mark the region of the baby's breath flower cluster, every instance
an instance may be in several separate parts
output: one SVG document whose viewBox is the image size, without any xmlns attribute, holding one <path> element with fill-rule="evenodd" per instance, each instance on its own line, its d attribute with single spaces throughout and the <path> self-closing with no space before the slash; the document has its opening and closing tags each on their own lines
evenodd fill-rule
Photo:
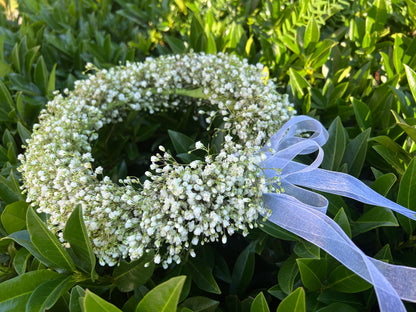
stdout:
<svg viewBox="0 0 416 312">
<path fill-rule="evenodd" d="M 75 206 L 81 203 L 84 213 L 84 218 L 94 249 L 102 264 L 115 265 L 120 258 L 137 259 L 151 250 L 155 251 L 154 263 L 162 263 L 164 267 L 173 262 L 179 263 L 183 254 L 195 255 L 194 246 L 210 241 L 226 241 L 236 230 L 245 234 L 255 225 L 259 215 L 267 215 L 267 210 L 262 204 L 261 196 L 269 187 L 257 165 L 263 156 L 259 152 L 268 137 L 278 130 L 282 122 L 294 113 L 286 97 L 276 93 L 272 80 L 266 83 L 262 78 L 262 65 L 253 66 L 233 56 L 225 55 L 190 54 L 161 57 L 97 72 L 86 80 L 76 82 L 74 91 L 57 95 L 40 114 L 39 123 L 34 126 L 33 135 L 26 143 L 26 154 L 20 156 L 22 172 L 27 199 L 38 211 L 47 213 L 49 226 L 62 238 L 63 227 Z M 198 106 L 197 114 L 204 116 L 209 125 L 219 115 L 224 123 L 224 138 L 221 151 L 215 154 L 208 153 L 204 161 L 194 161 L 187 165 L 179 164 L 162 145 L 159 153 L 152 157 L 147 180 L 142 184 L 135 178 L 128 178 L 116 184 L 103 174 L 103 168 L 95 166 L 91 146 L 98 136 L 98 130 L 108 123 L 122 122 L 127 113 L 132 110 L 153 114 L 170 109 L 185 110 L 190 103 Z M 194 148 L 208 151 L 209 147 L 197 141 Z"/>
</svg>

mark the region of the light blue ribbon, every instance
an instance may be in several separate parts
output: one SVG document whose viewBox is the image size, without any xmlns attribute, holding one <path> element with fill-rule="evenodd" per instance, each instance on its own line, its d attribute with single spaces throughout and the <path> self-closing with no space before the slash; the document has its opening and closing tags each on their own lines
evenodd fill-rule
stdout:
<svg viewBox="0 0 416 312">
<path fill-rule="evenodd" d="M 415 212 L 401 206 L 385 198 L 357 179 L 347 174 L 325 170 L 318 168 L 323 160 L 324 153 L 321 147 L 325 144 L 328 138 L 328 133 L 320 122 L 308 116 L 296 116 L 291 119 L 270 139 L 270 143 L 263 150 L 267 157 L 261 164 L 265 175 L 271 179 L 279 177 L 281 182 L 282 193 L 267 193 L 263 194 L 265 205 L 273 211 L 268 220 L 314 244 L 331 255 L 352 271 L 373 285 L 375 289 L 381 312 L 406 311 L 401 299 L 412 302 L 416 302 L 416 268 L 388 264 L 365 255 L 342 230 L 339 225 L 325 214 L 328 206 L 328 201 L 324 196 L 300 187 L 305 187 L 316 190 L 348 197 L 368 204 L 386 207 L 410 218 L 416 220 Z M 305 165 L 292 160 L 298 155 L 309 154 L 318 151 L 315 161 L 309 165 Z M 299 136 L 300 133 L 313 133 L 307 138 Z"/>
</svg>

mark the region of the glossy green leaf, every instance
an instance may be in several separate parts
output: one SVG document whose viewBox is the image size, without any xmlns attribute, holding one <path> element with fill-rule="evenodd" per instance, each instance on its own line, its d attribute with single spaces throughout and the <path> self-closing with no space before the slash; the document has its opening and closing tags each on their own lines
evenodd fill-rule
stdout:
<svg viewBox="0 0 416 312">
<path fill-rule="evenodd" d="M 413 69 L 406 65 L 404 65 L 405 69 L 406 76 L 409 84 L 410 89 L 412 93 L 414 99 L 416 100 L 416 73 Z"/>
<path fill-rule="evenodd" d="M 250 312 L 270 312 L 268 305 L 263 293 L 261 291 L 255 298 L 251 305 L 250 310 Z"/>
<path fill-rule="evenodd" d="M 416 142 L 416 128 L 413 126 L 408 125 L 396 112 L 392 111 L 393 114 L 396 120 L 396 124 L 400 126 L 412 140 Z M 416 80 L 416 77 L 415 78 Z"/>
<path fill-rule="evenodd" d="M 181 308 L 187 308 L 194 312 L 215 312 L 220 302 L 206 297 L 198 296 L 194 296 L 196 297 L 191 297 L 187 299 L 182 303 L 180 305 Z"/>
<path fill-rule="evenodd" d="M 58 269 L 60 268 L 55 265 L 55 264 L 48 259 L 44 257 L 34 245 L 31 240 L 29 232 L 27 230 L 23 230 L 21 231 L 15 232 L 6 237 L 13 240 L 17 243 L 25 248 L 34 256 L 40 261 L 47 266 L 51 268 Z"/>
<path fill-rule="evenodd" d="M 352 102 L 353 102 L 353 107 L 356 119 L 358 124 L 362 131 L 363 131 L 368 128 L 372 127 L 373 122 L 371 112 L 369 108 L 366 104 L 359 100 L 354 98 Z"/>
<path fill-rule="evenodd" d="M 366 155 L 367 151 L 368 139 L 370 134 L 371 128 L 367 129 L 349 142 L 346 148 L 342 162 L 347 164 L 349 173 L 354 176 L 358 177 L 361 171 Z"/>
<path fill-rule="evenodd" d="M 374 256 L 374 258 L 385 262 L 391 263 L 393 262 L 393 258 L 391 252 L 390 246 L 391 245 L 387 244 L 381 248 Z"/>
<path fill-rule="evenodd" d="M 276 311 L 277 312 L 284 312 L 288 311 L 295 312 L 306 312 L 305 293 L 303 289 L 304 288 L 299 287 L 293 292 L 284 299 L 279 305 Z"/>
<path fill-rule="evenodd" d="M 17 129 L 22 142 L 25 144 L 26 142 L 26 140 L 30 139 L 31 135 L 31 132 L 19 122 L 17 124 Z"/>
<path fill-rule="evenodd" d="M 408 208 L 413 211 L 416 211 L 416 158 L 413 158 L 406 170 L 400 182 L 398 194 L 397 199 L 397 203 L 403 206 Z M 408 234 L 412 233 L 416 227 L 416 222 L 406 217 L 398 215 L 398 219 L 401 225 Z"/>
<path fill-rule="evenodd" d="M 190 259 L 187 263 L 187 269 L 189 269 L 192 279 L 199 288 L 207 292 L 217 294 L 221 294 L 221 291 L 213 275 L 211 268 L 202 261 L 199 261 L 199 257 L 195 259 Z"/>
<path fill-rule="evenodd" d="M 9 233 L 17 232 L 25 228 L 26 224 L 26 213 L 28 205 L 25 201 L 17 201 L 10 204 L 5 207 L 3 212 L 1 215 L 1 221 L 5 230 Z"/>
<path fill-rule="evenodd" d="M 48 79 L 49 75 L 48 70 L 46 64 L 42 55 L 39 58 L 37 63 L 35 67 L 34 77 L 34 81 L 38 87 L 42 94 L 46 95 L 48 84 Z"/>
<path fill-rule="evenodd" d="M 39 270 L 26 273 L 12 279 L 0 283 L 0 311 L 25 311 L 26 304 L 29 298 L 32 293 L 38 286 L 47 281 L 55 278 L 60 275 L 54 271 L 48 270 Z"/>
<path fill-rule="evenodd" d="M 87 290 L 85 294 L 83 306 L 83 312 L 122 312 L 122 311 L 112 304 L 103 299 L 89 290 Z"/>
<path fill-rule="evenodd" d="M 85 290 L 81 287 L 77 285 L 78 286 L 73 287 L 71 291 L 70 296 L 69 306 L 70 312 L 83 312 L 82 307 L 83 309 L 83 305 L 85 294 L 86 294 Z"/>
<path fill-rule="evenodd" d="M 378 227 L 395 226 L 399 225 L 396 218 L 391 210 L 386 208 L 380 207 L 374 207 L 360 216 L 360 218 L 354 222 L 353 221 L 352 228 L 352 235 L 355 236 L 366 232 Z"/>
<path fill-rule="evenodd" d="M 219 253 L 216 253 L 215 258 L 215 265 L 213 271 L 214 276 L 220 279 L 229 284 L 231 283 L 231 273 L 228 265 L 226 261 L 223 256 Z"/>
<path fill-rule="evenodd" d="M 293 68 L 289 68 L 288 72 L 290 79 L 290 85 L 292 86 L 293 90 L 294 91 L 295 91 L 303 96 L 305 94 L 304 89 L 310 86 L 307 80 L 300 74 L 295 70 Z"/>
<path fill-rule="evenodd" d="M 352 236 L 351 231 L 351 227 L 349 221 L 349 219 L 345 212 L 344 208 L 341 207 L 338 211 L 336 215 L 334 217 L 334 221 L 338 223 L 338 224 L 347 235 L 349 237 L 351 237 Z"/>
<path fill-rule="evenodd" d="M 299 272 L 297 264 L 295 255 L 292 255 L 284 262 L 282 266 L 278 272 L 278 282 L 281 290 L 286 294 L 290 294 L 293 290 L 294 285 L 296 280 L 297 280 Z"/>
<path fill-rule="evenodd" d="M 261 225 L 260 229 L 269 235 L 276 238 L 291 241 L 298 241 L 299 239 L 297 236 L 290 232 L 280 227 L 272 222 L 268 220 L 262 221 L 264 220 L 259 220 L 259 221 Z"/>
<path fill-rule="evenodd" d="M 195 141 L 191 138 L 179 132 L 171 130 L 168 130 L 168 133 L 177 154 L 178 153 L 187 153 L 190 147 L 194 145 Z"/>
<path fill-rule="evenodd" d="M 297 242 L 293 249 L 296 255 L 300 257 L 311 258 L 320 258 L 320 248 L 315 245 L 305 240 L 300 240 L 302 241 Z"/>
<path fill-rule="evenodd" d="M 366 33 L 371 33 L 375 31 L 381 31 L 385 26 L 388 17 L 386 0 L 375 0 L 368 13 L 368 19 L 369 17 L 372 21 L 371 25 L 375 26 L 371 28 L 366 28 Z"/>
<path fill-rule="evenodd" d="M 16 190 L 16 187 L 14 183 L 8 179 L 0 175 L 0 198 L 7 204 L 11 204 L 17 201 L 23 200 L 19 190 Z"/>
<path fill-rule="evenodd" d="M 314 50 L 313 54 L 309 57 L 309 61 L 310 65 L 313 69 L 316 69 L 320 67 L 325 63 L 326 63 L 331 53 L 331 49 L 338 43 L 336 41 L 329 39 L 323 39 L 325 40 L 319 42 Z"/>
<path fill-rule="evenodd" d="M 67 276 L 63 275 L 55 279 L 47 281 L 38 286 L 33 292 L 30 297 L 26 305 L 26 312 L 42 312 L 46 310 L 51 308 L 65 292 L 66 292 L 76 283 L 72 276 Z"/>
<path fill-rule="evenodd" d="M 358 310 L 349 305 L 342 303 L 332 303 L 327 306 L 316 311 L 317 312 L 335 312 L 333 311 L 340 312 L 359 312 Z"/>
<path fill-rule="evenodd" d="M 48 229 L 46 225 L 39 217 L 31 207 L 27 211 L 27 227 L 30 234 L 33 245 L 37 248 L 39 252 L 43 257 L 47 259 L 61 268 L 71 272 L 76 270 L 75 265 L 72 259 L 68 253 L 53 233 Z"/>
<path fill-rule="evenodd" d="M 328 140 L 323 147 L 324 153 L 324 158 L 321 166 L 323 169 L 334 170 L 338 170 L 342 160 L 346 146 L 346 139 L 345 130 L 339 117 L 337 117 L 331 124 L 328 130 L 329 136 Z"/>
<path fill-rule="evenodd" d="M 30 252 L 25 248 L 20 248 L 22 249 L 19 249 L 15 256 L 13 260 L 13 266 L 16 272 L 20 275 L 24 274 L 26 271 L 27 264 L 29 259 L 31 256 Z"/>
<path fill-rule="evenodd" d="M 254 273 L 255 263 L 255 249 L 257 242 L 254 241 L 249 244 L 240 254 L 237 258 L 232 273 L 232 278 L 230 286 L 230 294 L 242 294 L 246 290 L 249 285 Z"/>
<path fill-rule="evenodd" d="M 404 54 L 403 43 L 403 39 L 401 35 L 402 34 L 396 34 L 394 37 L 394 43 L 393 58 L 393 62 L 396 72 L 396 73 L 400 74 L 402 70 L 403 65 L 402 64 L 402 59 Z M 406 76 L 408 72 L 406 68 Z M 411 83 L 409 80 L 409 84 L 411 87 Z"/>
<path fill-rule="evenodd" d="M 15 108 L 15 105 L 12 97 L 9 91 L 3 81 L 0 80 L 0 106 L 7 112 L 9 112 Z"/>
<path fill-rule="evenodd" d="M 304 49 L 307 49 L 310 43 L 315 43 L 319 41 L 320 33 L 318 25 L 315 19 L 313 17 L 308 23 L 305 30 L 303 41 Z"/>
<path fill-rule="evenodd" d="M 331 272 L 328 277 L 328 287 L 332 289 L 340 292 L 351 293 L 355 293 L 363 291 L 368 289 L 373 286 L 354 273 L 344 266 L 340 265 Z"/>
<path fill-rule="evenodd" d="M 114 269 L 113 276 L 113 283 L 123 292 L 128 292 L 133 290 L 139 286 L 145 284 L 150 277 L 152 276 L 155 266 L 153 259 L 154 255 L 153 252 L 145 255 L 141 258 L 137 260 L 131 262 L 121 261 L 119 266 Z"/>
<path fill-rule="evenodd" d="M 176 312 L 180 294 L 186 278 L 185 276 L 177 276 L 157 286 L 146 294 L 142 300 L 139 303 L 136 309 L 136 312 Z"/>
<path fill-rule="evenodd" d="M 89 239 L 86 227 L 83 220 L 83 215 L 81 205 L 77 205 L 73 212 L 71 214 L 66 224 L 63 232 L 63 236 L 66 241 L 70 243 L 71 249 L 75 255 L 80 261 L 80 265 L 86 272 L 90 273 L 91 279 L 94 281 L 96 259 L 92 247 L 91 243 Z"/>
<path fill-rule="evenodd" d="M 323 282 L 326 277 L 326 259 L 315 259 L 301 258 L 296 260 L 299 270 L 302 282 L 305 287 L 312 291 L 320 290 L 323 286 Z"/>
</svg>

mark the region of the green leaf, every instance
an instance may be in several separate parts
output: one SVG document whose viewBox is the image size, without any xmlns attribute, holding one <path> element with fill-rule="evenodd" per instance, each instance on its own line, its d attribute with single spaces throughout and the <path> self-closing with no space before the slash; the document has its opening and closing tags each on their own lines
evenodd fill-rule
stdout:
<svg viewBox="0 0 416 312">
<path fill-rule="evenodd" d="M 397 203 L 403 206 L 408 208 L 413 211 L 416 211 L 416 158 L 413 158 L 406 170 L 400 182 L 398 194 L 397 199 Z M 412 233 L 416 227 L 416 222 L 404 216 L 398 215 L 398 219 L 401 225 L 408 234 Z"/>
<path fill-rule="evenodd" d="M 292 87 L 293 88 L 293 92 L 296 91 L 301 95 L 303 96 L 304 94 L 304 89 L 310 86 L 308 81 L 300 74 L 295 70 L 293 68 L 289 68 L 288 72 L 290 79 L 290 84 Z"/>
<path fill-rule="evenodd" d="M 229 284 L 231 283 L 232 276 L 231 275 L 229 267 L 226 261 L 222 255 L 218 253 L 216 253 L 215 258 L 215 265 L 213 270 L 213 274 L 218 278 Z"/>
<path fill-rule="evenodd" d="M 362 233 L 364 233 L 378 227 L 395 226 L 399 225 L 396 218 L 391 210 L 386 208 L 380 207 L 374 207 L 360 216 L 360 217 L 357 221 L 353 222 L 352 227 L 353 236 L 356 236 Z"/>
<path fill-rule="evenodd" d="M 250 310 L 250 312 L 270 312 L 267 302 L 264 296 L 263 292 L 260 292 L 255 298 L 251 305 Z"/>
<path fill-rule="evenodd" d="M 189 269 L 192 279 L 199 288 L 207 292 L 217 294 L 221 294 L 221 291 L 213 275 L 211 268 L 198 258 L 194 259 L 190 259 L 187 264 L 187 268 Z"/>
<path fill-rule="evenodd" d="M 177 5 L 184 15 L 187 15 L 187 8 L 185 2 L 182 0 L 175 0 L 176 5 Z"/>
<path fill-rule="evenodd" d="M 341 207 L 338 211 L 336 215 L 334 217 L 334 221 L 338 223 L 342 229 L 347 235 L 347 236 L 351 238 L 351 229 L 348 217 L 345 212 L 344 208 Z"/>
<path fill-rule="evenodd" d="M 42 312 L 52 307 L 64 293 L 68 291 L 76 282 L 74 280 L 72 276 L 59 276 L 58 278 L 44 282 L 35 289 L 31 295 L 26 305 L 26 312 Z"/>
<path fill-rule="evenodd" d="M 246 290 L 250 283 L 254 273 L 255 263 L 255 249 L 257 242 L 255 241 L 249 244 L 240 254 L 237 258 L 232 273 L 232 278 L 230 286 L 230 294 L 242 294 Z"/>
<path fill-rule="evenodd" d="M 20 275 L 24 274 L 26 271 L 27 264 L 29 259 L 31 256 L 30 252 L 25 248 L 20 248 L 22 249 L 19 249 L 15 256 L 13 260 L 13 266 L 16 272 Z"/>
<path fill-rule="evenodd" d="M 374 258 L 385 262 L 392 263 L 393 263 L 393 258 L 391 252 L 390 246 L 391 245 L 387 244 L 381 248 L 374 256 Z"/>
<path fill-rule="evenodd" d="M 402 64 L 402 59 L 404 54 L 403 43 L 402 34 L 395 34 L 394 37 L 394 42 L 393 59 L 393 63 L 397 74 L 400 74 L 402 70 L 403 65 Z M 405 65 L 406 71 L 406 75 L 408 75 L 408 70 Z M 409 81 L 409 85 L 411 85 L 410 81 Z M 409 75 L 408 78 L 409 79 Z"/>
<path fill-rule="evenodd" d="M 34 80 L 35 83 L 38 87 L 42 94 L 47 95 L 48 83 L 48 77 L 49 75 L 48 70 L 46 64 L 42 55 L 39 58 L 37 63 L 35 67 Z"/>
<path fill-rule="evenodd" d="M 331 53 L 331 49 L 338 43 L 336 41 L 329 39 L 323 39 L 325 40 L 319 42 L 314 50 L 313 54 L 309 58 L 308 62 L 310 66 L 314 69 L 318 69 L 319 68 L 325 63 L 326 63 Z"/>
<path fill-rule="evenodd" d="M 184 41 L 179 39 L 175 37 L 166 35 L 164 38 L 167 43 L 171 49 L 173 53 L 178 54 L 183 54 L 186 49 L 184 43 Z"/>
<path fill-rule="evenodd" d="M 345 130 L 342 124 L 340 117 L 338 116 L 331 124 L 328 130 L 329 136 L 328 140 L 323 147 L 324 153 L 324 158 L 321 166 L 323 169 L 334 170 L 338 170 L 342 160 L 346 146 L 346 139 Z"/>
<path fill-rule="evenodd" d="M 25 228 L 26 224 L 26 213 L 28 205 L 25 201 L 16 201 L 6 206 L 1 216 L 1 221 L 5 230 L 10 234 L 21 230 Z"/>
<path fill-rule="evenodd" d="M 181 291 L 185 281 L 186 276 L 177 276 L 157 286 L 146 294 L 142 300 L 139 303 L 136 309 L 136 312 L 176 312 Z"/>
<path fill-rule="evenodd" d="M 368 289 L 372 287 L 372 285 L 354 273 L 344 266 L 340 265 L 331 272 L 328 277 L 328 288 L 341 292 L 346 293 L 355 293 L 363 291 Z"/>
<path fill-rule="evenodd" d="M 80 261 L 80 265 L 84 270 L 90 274 L 92 281 L 94 281 L 96 259 L 88 235 L 87 230 L 84 223 L 81 205 L 77 205 L 73 212 L 71 214 L 66 224 L 63 232 L 63 236 L 66 241 L 68 241 L 74 254 Z"/>
<path fill-rule="evenodd" d="M 77 285 L 78 286 L 73 287 L 71 291 L 69 304 L 69 308 L 70 312 L 85 312 L 81 309 L 83 308 L 83 303 L 86 292 L 83 288 Z"/>
<path fill-rule="evenodd" d="M 282 266 L 278 272 L 278 280 L 280 288 L 284 293 L 289 294 L 293 291 L 294 284 L 298 276 L 299 271 L 298 268 L 296 261 L 296 256 L 292 255 L 284 262 Z"/>
<path fill-rule="evenodd" d="M 31 132 L 19 122 L 17 124 L 17 129 L 20 137 L 23 144 L 26 144 L 26 140 L 30 139 L 31 135 Z"/>
<path fill-rule="evenodd" d="M 260 224 L 260 229 L 267 234 L 273 237 L 289 241 L 298 241 L 299 239 L 297 236 L 290 232 L 280 227 L 272 222 L 268 220 L 262 221 L 264 220 L 259 220 Z"/>
<path fill-rule="evenodd" d="M 15 105 L 11 95 L 9 91 L 3 82 L 3 81 L 0 80 L 0 106 L 7 112 L 8 112 L 12 111 L 15 107 Z"/>
<path fill-rule="evenodd" d="M 56 87 L 55 88 L 56 74 L 56 70 L 57 64 L 55 63 L 52 69 L 52 70 L 49 75 L 48 83 L 46 93 L 45 95 L 47 96 L 51 96 L 52 92 L 54 91 Z"/>
<path fill-rule="evenodd" d="M 48 229 L 46 225 L 33 210 L 30 206 L 27 212 L 27 227 L 31 237 L 33 244 L 37 249 L 42 256 L 58 266 L 58 267 L 66 270 L 72 272 L 76 270 L 75 265 L 72 259 L 68 253 L 53 233 Z"/>
<path fill-rule="evenodd" d="M 318 25 L 315 19 L 313 17 L 308 23 L 306 27 L 303 40 L 304 48 L 306 50 L 310 43 L 315 43 L 319 41 L 320 33 Z"/>
<path fill-rule="evenodd" d="M 315 245 L 305 240 L 300 240 L 300 241 L 296 243 L 293 250 L 297 256 L 307 258 L 320 258 L 320 248 Z"/>
<path fill-rule="evenodd" d="M 376 0 L 368 12 L 368 16 L 372 21 L 371 25 L 374 25 L 374 28 L 366 28 L 366 32 L 370 34 L 373 32 L 381 31 L 382 30 L 386 27 L 385 23 L 387 22 L 387 18 L 388 18 L 386 1 L 384 0 Z"/>
<path fill-rule="evenodd" d="M 218 301 L 206 297 L 198 296 L 194 296 L 196 297 L 191 297 L 187 299 L 182 303 L 180 305 L 181 308 L 187 308 L 194 312 L 215 312 L 217 307 L 218 307 L 219 303 Z"/>
<path fill-rule="evenodd" d="M 369 108 L 366 104 L 361 101 L 354 98 L 352 99 L 353 107 L 357 122 L 362 131 L 363 131 L 368 128 L 371 128 L 373 122 L 371 112 Z"/>
<path fill-rule="evenodd" d="M 19 190 L 18 190 L 13 182 L 0 175 L 0 198 L 7 204 L 11 204 L 17 201 L 23 200 L 22 199 L 22 197 Z"/>
<path fill-rule="evenodd" d="M 359 311 L 349 305 L 342 303 L 332 303 L 327 306 L 316 311 L 317 312 L 335 312 L 333 311 L 340 312 L 357 312 Z"/>
<path fill-rule="evenodd" d="M 349 173 L 354 176 L 358 177 L 360 173 L 366 156 L 367 151 L 368 139 L 371 131 L 370 127 L 349 142 L 346 148 L 342 162 L 347 164 L 349 169 Z"/>
<path fill-rule="evenodd" d="M 25 311 L 26 304 L 32 292 L 40 285 L 46 281 L 56 278 L 59 274 L 53 271 L 49 270 L 37 270 L 20 275 L 12 279 L 0 283 L 0 311 Z"/>
<path fill-rule="evenodd" d="M 23 231 L 14 232 L 5 238 L 9 238 L 13 240 L 25 248 L 34 256 L 40 261 L 48 267 L 56 269 L 60 269 L 55 264 L 48 259 L 43 256 L 39 251 L 33 244 L 30 238 L 30 233 L 26 230 L 21 230 Z"/>
<path fill-rule="evenodd" d="M 87 289 L 84 299 L 83 312 L 122 312 L 122 311 L 112 304 L 106 301 L 89 290 Z"/>
<path fill-rule="evenodd" d="M 405 123 L 396 112 L 392 111 L 393 114 L 396 120 L 396 124 L 400 126 L 413 141 L 416 142 L 416 128 Z M 415 91 L 416 93 L 416 88 Z M 415 78 L 416 80 L 416 77 Z"/>
<path fill-rule="evenodd" d="M 304 288 L 299 287 L 282 301 L 279 305 L 276 311 L 277 312 L 284 312 L 288 311 L 295 312 L 305 312 L 306 310 L 305 297 L 305 293 L 303 289 Z"/>
<path fill-rule="evenodd" d="M 326 277 L 326 259 L 315 259 L 301 258 L 296 260 L 299 270 L 302 282 L 305 287 L 312 291 L 320 290 L 323 286 L 322 281 L 324 281 Z"/>
<path fill-rule="evenodd" d="M 409 84 L 410 89 L 412 93 L 414 99 L 416 100 L 416 72 L 408 66 L 404 64 L 406 76 Z"/>
<path fill-rule="evenodd" d="M 152 275 L 155 267 L 155 264 L 153 260 L 154 255 L 153 253 L 149 253 L 138 259 L 129 263 L 125 261 L 121 261 L 120 265 L 115 268 L 113 274 L 113 283 L 123 292 L 128 292 L 133 290 L 139 286 L 145 284 Z"/>
<path fill-rule="evenodd" d="M 168 133 L 171 140 L 175 149 L 176 153 L 186 153 L 189 149 L 189 148 L 195 144 L 195 141 L 191 138 L 179 132 L 171 130 L 168 130 Z"/>
</svg>

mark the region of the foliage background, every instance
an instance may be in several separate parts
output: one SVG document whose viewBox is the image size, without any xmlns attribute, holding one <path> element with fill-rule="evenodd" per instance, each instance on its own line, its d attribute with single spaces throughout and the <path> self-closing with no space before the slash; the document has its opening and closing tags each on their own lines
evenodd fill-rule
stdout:
<svg viewBox="0 0 416 312">
<path fill-rule="evenodd" d="M 20 188 L 17 155 L 22 152 L 21 145 L 30 134 L 39 112 L 52 97 L 52 90 L 72 89 L 75 80 L 86 78 L 85 65 L 89 61 L 99 68 L 107 68 L 128 61 L 140 61 L 149 56 L 193 51 L 210 53 L 225 52 L 266 64 L 281 93 L 289 93 L 299 112 L 319 119 L 329 130 L 331 137 L 325 149 L 324 168 L 348 173 L 361 179 L 378 192 L 416 212 L 416 164 L 414 159 L 416 146 L 416 73 L 416 3 L 411 0 L 291 1 L 239 0 L 145 0 L 138 2 L 123 0 L 20 0 L 16 11 L 16 2 L 4 1 L 0 16 L 0 210 L 0 311 L 120 311 L 174 311 L 178 305 L 181 311 L 377 311 L 376 297 L 370 285 L 349 271 L 321 250 L 270 223 L 265 223 L 263 230 L 255 230 L 246 238 L 235 234 L 226 245 L 212 244 L 201 247 L 196 258 L 165 270 L 153 265 L 145 268 L 146 258 L 131 263 L 123 261 L 115 268 L 97 266 L 83 231 L 81 208 L 76 206 L 65 231 L 72 248 L 64 249 L 44 225 L 43 218 L 28 208 Z M 379 207 L 372 207 L 331 195 L 329 213 L 366 254 L 391 263 L 416 266 L 416 223 Z M 149 118 L 139 123 L 141 136 L 131 136 L 133 124 L 117 125 L 113 130 L 101 133 L 102 138 L 112 137 L 111 154 L 106 152 L 106 145 L 95 152 L 113 178 L 125 176 L 134 165 L 148 166 L 148 157 L 155 147 L 149 142 L 155 134 L 167 142 L 171 139 L 160 124 Z M 168 129 L 186 134 L 193 133 L 192 124 L 184 117 L 183 122 L 166 124 Z M 409 311 L 416 311 L 414 304 L 405 303 Z"/>
</svg>

